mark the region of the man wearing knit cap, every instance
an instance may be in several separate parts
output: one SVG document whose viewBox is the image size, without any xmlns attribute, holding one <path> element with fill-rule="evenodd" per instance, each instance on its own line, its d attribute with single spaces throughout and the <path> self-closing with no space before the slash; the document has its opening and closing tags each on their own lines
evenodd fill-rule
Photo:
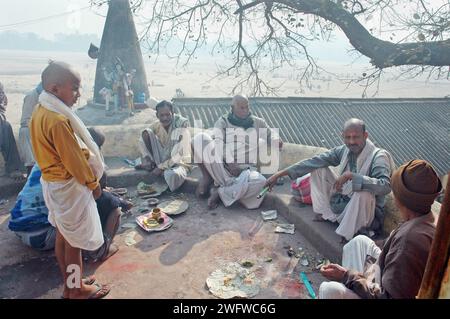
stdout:
<svg viewBox="0 0 450 319">
<path fill-rule="evenodd" d="M 342 262 L 343 266 L 332 264 L 321 268 L 322 275 L 333 281 L 322 283 L 319 290 L 319 297 L 323 299 L 349 299 L 362 298 L 366 299 L 381 298 L 415 298 L 419 290 L 435 231 L 434 217 L 430 207 L 442 189 L 441 181 L 430 164 L 422 160 L 412 160 L 395 171 L 391 180 L 391 184 L 396 204 L 404 222 L 391 233 L 380 250 L 372 240 L 365 236 L 357 236 L 344 246 Z"/>
</svg>

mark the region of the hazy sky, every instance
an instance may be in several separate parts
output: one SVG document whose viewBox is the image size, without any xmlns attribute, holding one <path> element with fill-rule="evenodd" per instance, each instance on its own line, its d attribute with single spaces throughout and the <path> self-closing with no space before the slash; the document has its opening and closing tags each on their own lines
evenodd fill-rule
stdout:
<svg viewBox="0 0 450 319">
<path fill-rule="evenodd" d="M 95 34 L 101 38 L 106 17 L 107 6 L 103 5 L 101 9 L 95 8 L 89 8 L 90 4 L 89 0 L 0 0 L 0 32 L 5 31 L 30 32 L 36 33 L 41 37 L 51 40 L 55 34 L 62 33 L 69 34 L 73 33 L 90 34 Z M 338 35 L 339 40 L 336 40 L 331 43 L 327 43 L 325 47 L 319 42 L 312 43 L 310 48 L 318 58 L 325 58 L 336 61 L 342 61 L 349 62 L 353 59 L 349 58 L 346 51 L 351 48 L 346 37 Z M 138 34 L 140 30 L 140 24 L 136 23 Z M 321 51 L 326 48 L 328 53 L 324 55 Z"/>
<path fill-rule="evenodd" d="M 96 9 L 97 14 L 92 10 L 88 8 L 89 4 L 89 0 L 0 0 L 0 32 L 10 30 L 21 32 L 34 32 L 47 39 L 52 39 L 55 33 L 83 33 L 96 34 L 100 37 L 103 30 L 106 12 L 106 6 L 100 10 Z M 64 13 L 73 12 L 70 14 L 64 14 Z M 55 17 L 49 16 L 62 15 Z M 31 20 L 40 20 L 38 21 L 29 21 Z"/>
</svg>

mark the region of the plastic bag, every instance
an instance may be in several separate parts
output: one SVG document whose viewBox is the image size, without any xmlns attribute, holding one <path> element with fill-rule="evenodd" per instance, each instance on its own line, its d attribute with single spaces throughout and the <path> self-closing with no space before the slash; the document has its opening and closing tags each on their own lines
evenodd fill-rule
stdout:
<svg viewBox="0 0 450 319">
<path fill-rule="evenodd" d="M 312 204 L 310 183 L 311 175 L 310 173 L 309 173 L 305 175 L 296 179 L 296 180 L 292 182 L 291 186 L 292 192 L 295 196 L 296 200 L 303 203 L 308 204 Z"/>
</svg>

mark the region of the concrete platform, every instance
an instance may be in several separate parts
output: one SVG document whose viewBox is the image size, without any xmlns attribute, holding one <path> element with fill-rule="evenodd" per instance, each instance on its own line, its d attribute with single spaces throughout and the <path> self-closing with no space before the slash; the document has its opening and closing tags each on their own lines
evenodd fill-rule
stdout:
<svg viewBox="0 0 450 319">
<path fill-rule="evenodd" d="M 302 206 L 289 195 L 289 182 L 274 189 L 274 193 L 268 194 L 260 209 L 248 211 L 237 204 L 227 209 L 222 206 L 210 212 L 206 207 L 206 200 L 195 198 L 193 194 L 200 174 L 199 169 L 194 169 L 190 177 L 179 192 L 163 194 L 161 199 L 185 198 L 191 206 L 187 212 L 174 218 L 174 226 L 163 232 L 149 234 L 139 228 L 122 228 L 115 241 L 120 247 L 119 252 L 103 263 L 87 265 L 85 273 L 94 273 L 101 282 L 111 283 L 113 288 L 108 298 L 214 298 L 204 286 L 208 275 L 223 264 L 232 261 L 250 260 L 255 263 L 254 269 L 262 281 L 261 290 L 256 298 L 309 298 L 304 286 L 298 281 L 299 271 L 306 271 L 316 292 L 324 279 L 315 268 L 322 258 L 339 261 L 342 249 L 333 224 L 312 222 L 313 214 L 311 206 Z M 15 196 L 11 196 L 8 203 L 0 208 L 0 293 L 0 298 L 58 298 L 62 290 L 61 280 L 53 252 L 38 252 L 24 246 L 7 228 L 9 210 L 14 203 Z M 134 194 L 135 186 L 140 181 L 153 182 L 149 173 L 124 166 L 123 158 L 107 158 L 109 183 L 113 187 L 128 186 L 130 196 Z M 294 235 L 274 233 L 275 222 L 263 222 L 260 212 L 269 209 L 278 209 L 278 222 L 295 224 L 296 230 Z M 302 266 L 297 258 L 287 256 L 288 247 L 301 248 L 309 262 L 309 266 Z M 123 218 L 122 225 L 128 226 L 139 213 L 136 208 L 132 215 Z M 126 238 L 134 234 L 135 245 L 126 245 Z M 136 197 L 132 196 L 135 201 L 140 202 Z M 272 261 L 266 262 L 269 257 Z"/>
</svg>

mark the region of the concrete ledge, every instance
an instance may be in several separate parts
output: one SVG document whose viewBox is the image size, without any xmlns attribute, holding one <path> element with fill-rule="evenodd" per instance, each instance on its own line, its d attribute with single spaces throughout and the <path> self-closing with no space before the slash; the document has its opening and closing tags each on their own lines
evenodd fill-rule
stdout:
<svg viewBox="0 0 450 319">
<path fill-rule="evenodd" d="M 279 214 L 286 218 L 289 222 L 295 225 L 296 231 L 298 231 L 319 251 L 327 258 L 333 262 L 341 263 L 342 249 L 343 245 L 340 242 L 341 238 L 335 232 L 338 225 L 330 222 L 320 222 L 312 221 L 315 215 L 310 205 L 304 205 L 296 201 L 291 195 L 281 194 L 269 194 L 266 198 L 263 204 L 263 208 L 267 205 L 268 207 L 272 207 L 277 210 Z M 268 204 L 272 202 L 274 204 Z"/>
</svg>

